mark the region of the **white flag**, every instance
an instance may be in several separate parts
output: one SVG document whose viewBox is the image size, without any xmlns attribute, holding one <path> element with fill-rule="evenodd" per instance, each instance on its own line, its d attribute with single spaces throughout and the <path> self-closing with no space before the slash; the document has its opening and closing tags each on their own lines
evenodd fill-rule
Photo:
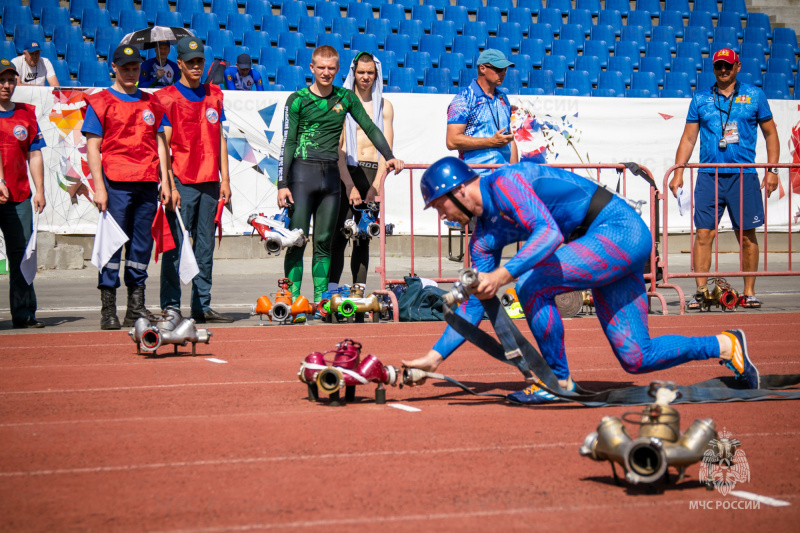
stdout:
<svg viewBox="0 0 800 533">
<path fill-rule="evenodd" d="M 129 239 L 108 211 L 104 211 L 99 214 L 92 253 L 91 262 L 98 270 L 102 270 L 111 258 Z"/>
<path fill-rule="evenodd" d="M 32 233 L 26 248 L 25 253 L 21 262 L 20 267 L 21 272 L 28 285 L 32 284 L 36 275 L 37 269 L 37 255 L 36 250 L 39 215 L 38 211 L 34 216 Z"/>
<path fill-rule="evenodd" d="M 182 231 L 182 241 L 179 265 L 179 272 L 180 278 L 183 284 L 189 284 L 195 276 L 199 273 L 199 269 L 189 238 L 189 233 L 186 229 L 180 213 L 180 209 L 176 208 L 177 219 Z"/>
<path fill-rule="evenodd" d="M 683 216 L 684 214 L 689 213 L 691 200 L 690 197 L 690 192 L 686 185 L 685 185 L 678 190 L 677 198 L 680 216 Z"/>
</svg>

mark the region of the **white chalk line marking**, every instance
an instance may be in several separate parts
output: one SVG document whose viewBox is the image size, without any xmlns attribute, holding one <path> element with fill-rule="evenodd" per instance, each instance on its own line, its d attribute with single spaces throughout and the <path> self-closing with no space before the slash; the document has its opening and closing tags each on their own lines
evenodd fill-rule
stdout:
<svg viewBox="0 0 800 533">
<path fill-rule="evenodd" d="M 388 403 L 389 406 L 396 409 L 405 411 L 410 412 L 419 412 L 422 410 L 421 409 L 407 405 L 399 403 Z"/>
<path fill-rule="evenodd" d="M 204 360 L 214 363 L 223 364 L 227 364 L 227 361 L 221 359 L 215 358 L 207 358 Z"/>
<path fill-rule="evenodd" d="M 735 490 L 730 492 L 731 495 L 769 505 L 775 507 L 784 507 L 792 505 L 788 502 L 780 500 L 774 498 L 753 493 L 746 491 L 739 491 Z"/>
</svg>

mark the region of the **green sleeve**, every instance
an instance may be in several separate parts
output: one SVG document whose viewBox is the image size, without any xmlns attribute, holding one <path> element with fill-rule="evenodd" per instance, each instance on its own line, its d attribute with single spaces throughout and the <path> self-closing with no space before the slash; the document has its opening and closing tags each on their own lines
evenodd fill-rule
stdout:
<svg viewBox="0 0 800 533">
<path fill-rule="evenodd" d="M 375 124 L 363 107 L 359 99 L 353 94 L 351 94 L 349 100 L 350 105 L 348 111 L 386 161 L 394 159 L 394 156 L 389 145 L 380 129 Z"/>
<path fill-rule="evenodd" d="M 277 188 L 284 188 L 288 187 L 288 180 L 290 168 L 293 160 L 297 145 L 297 135 L 299 120 L 299 106 L 294 106 L 298 99 L 297 93 L 293 93 L 287 100 L 284 110 L 283 135 L 283 142 L 281 156 L 279 161 L 278 172 Z"/>
</svg>

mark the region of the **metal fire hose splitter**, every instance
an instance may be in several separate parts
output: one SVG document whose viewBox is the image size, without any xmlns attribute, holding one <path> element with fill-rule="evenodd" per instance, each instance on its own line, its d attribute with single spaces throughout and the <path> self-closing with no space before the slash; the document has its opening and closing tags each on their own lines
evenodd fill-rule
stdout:
<svg viewBox="0 0 800 533">
<path fill-rule="evenodd" d="M 248 223 L 260 234 L 261 238 L 265 241 L 264 246 L 269 255 L 274 255 L 279 256 L 282 250 L 287 247 L 296 246 L 302 246 L 309 240 L 304 234 L 303 230 L 298 228 L 293 230 L 288 229 L 290 223 L 290 219 L 288 215 L 289 208 L 284 208 L 280 213 L 270 217 L 266 217 L 263 213 L 253 214 L 248 217 Z"/>
<path fill-rule="evenodd" d="M 346 220 L 341 230 L 347 239 L 353 238 L 358 239 L 368 239 L 380 236 L 380 226 L 376 218 L 376 214 L 379 213 L 379 206 L 374 202 L 369 202 L 365 208 L 359 209 L 354 207 L 353 209 L 360 212 L 361 216 L 357 224 L 354 217 Z M 389 236 L 393 234 L 394 224 L 385 224 L 385 235 Z"/>
<path fill-rule="evenodd" d="M 723 312 L 728 311 L 734 311 L 737 305 L 743 305 L 746 297 L 740 294 L 723 278 L 710 278 L 708 282 L 714 282 L 714 288 L 710 292 L 706 286 L 703 290 L 698 290 L 694 297 L 699 304 L 701 311 L 704 307 L 709 312 L 712 306 L 722 307 Z"/>
<path fill-rule="evenodd" d="M 712 442 L 718 438 L 714 421 L 710 419 L 696 419 L 683 434 L 680 433 L 680 414 L 669 403 L 681 396 L 674 382 L 655 381 L 651 384 L 649 393 L 656 401 L 646 406 L 641 413 L 627 412 L 621 417 L 604 417 L 595 432 L 589 433 L 580 449 L 580 455 L 598 461 L 610 461 L 615 483 L 620 484 L 614 465 L 618 463 L 624 467 L 627 481 L 633 484 L 654 484 L 663 479 L 669 482 L 668 466 L 676 468 L 679 474 L 678 482 L 682 482 L 687 466 L 702 461 L 706 450 L 712 450 Z M 640 426 L 638 439 L 631 438 L 622 421 Z"/>
<path fill-rule="evenodd" d="M 208 344 L 213 333 L 207 329 L 198 329 L 194 319 L 184 319 L 176 309 L 167 309 L 163 314 L 151 314 L 146 318 L 142 317 L 138 319 L 128 333 L 137 346 L 137 355 L 143 352 L 155 354 L 160 346 L 170 344 L 174 346 L 174 353 L 178 354 L 178 346 L 184 346 L 188 343 L 192 343 L 192 356 L 196 355 L 196 343 L 203 343 Z"/>
<path fill-rule="evenodd" d="M 345 388 L 345 402 L 354 402 L 356 386 L 376 383 L 375 400 L 378 405 L 386 402 L 384 385 L 397 386 L 398 370 L 389 365 L 383 365 L 372 353 L 361 359 L 361 344 L 350 339 L 345 339 L 336 345 L 336 349 L 325 353 L 313 352 L 306 357 L 300 367 L 298 374 L 299 380 L 307 385 L 309 402 L 319 402 L 319 391 L 329 394 L 331 406 L 341 406 L 340 389 Z"/>
<path fill-rule="evenodd" d="M 479 283 L 478 271 L 470 267 L 459 270 L 458 274 L 458 278 L 453 284 L 450 290 L 442 296 L 445 305 L 452 306 L 459 304 L 467 300 L 477 287 Z"/>
<path fill-rule="evenodd" d="M 314 312 L 314 306 L 304 296 L 300 295 L 294 298 L 290 289 L 292 282 L 287 278 L 282 278 L 278 280 L 278 292 L 272 293 L 274 301 L 266 296 L 261 296 L 257 301 L 256 305 L 252 307 L 251 316 L 259 315 L 259 325 L 263 325 L 263 316 L 267 316 L 270 321 L 274 321 L 281 324 L 291 324 L 297 315 L 302 314 L 310 314 Z"/>
</svg>

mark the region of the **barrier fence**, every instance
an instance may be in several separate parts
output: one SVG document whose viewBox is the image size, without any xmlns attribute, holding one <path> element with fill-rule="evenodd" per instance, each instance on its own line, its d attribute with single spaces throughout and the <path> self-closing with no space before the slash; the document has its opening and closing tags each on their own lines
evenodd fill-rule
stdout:
<svg viewBox="0 0 800 533">
<path fill-rule="evenodd" d="M 764 219 L 763 230 L 763 271 L 745 271 L 743 253 L 739 252 L 739 270 L 731 272 L 719 271 L 719 244 L 718 233 L 714 234 L 713 271 L 705 272 L 694 271 L 694 243 L 695 239 L 694 216 L 694 198 L 695 170 L 703 168 L 715 168 L 715 227 L 719 227 L 718 207 L 719 203 L 718 190 L 719 173 L 725 169 L 737 169 L 739 174 L 740 199 L 743 195 L 743 183 L 742 176 L 745 168 L 767 169 L 765 168 L 794 169 L 800 171 L 800 164 L 777 163 L 773 164 L 745 164 L 741 163 L 723 164 L 694 164 L 674 165 L 668 169 L 663 179 L 663 192 L 658 195 L 664 201 L 662 234 L 663 256 L 659 264 L 662 269 L 662 281 L 656 287 L 672 289 L 677 292 L 680 300 L 680 314 L 684 314 L 686 305 L 684 293 L 679 286 L 669 283 L 669 279 L 717 277 L 735 277 L 752 276 L 756 277 L 775 276 L 800 276 L 800 270 L 792 270 L 792 233 L 793 227 L 791 193 L 791 179 L 789 185 L 789 192 L 787 229 L 788 247 L 788 270 L 778 271 L 768 271 L 768 241 L 769 207 L 767 190 L 763 188 Z M 690 272 L 670 273 L 669 260 L 669 215 L 668 202 L 672 196 L 668 186 L 674 172 L 679 168 L 689 169 L 688 187 L 690 202 L 689 206 L 690 220 Z M 743 202 L 739 204 L 739 221 L 743 219 Z M 744 231 L 740 226 L 739 233 L 739 241 L 741 242 Z M 684 186 L 688 182 L 684 174 Z M 763 173 L 758 176 L 763 179 Z"/>
<path fill-rule="evenodd" d="M 658 230 L 659 220 L 659 193 L 651 173 L 647 168 L 631 163 L 621 164 L 584 164 L 546 165 L 556 168 L 562 168 L 574 172 L 578 170 L 595 171 L 596 179 L 601 184 L 601 170 L 614 170 L 617 174 L 620 195 L 626 196 L 628 187 L 627 180 L 629 172 L 639 175 L 649 183 L 648 202 L 650 206 L 650 230 L 654 245 L 651 250 L 651 255 L 647 271 L 644 275 L 645 281 L 649 286 L 647 293 L 649 298 L 657 298 L 661 304 L 663 314 L 667 314 L 666 300 L 657 290 L 657 273 L 660 262 L 657 240 L 660 234 Z M 404 283 L 405 279 L 388 279 L 386 275 L 386 241 L 385 224 L 386 208 L 384 195 L 387 173 L 381 177 L 381 196 L 376 196 L 376 201 L 380 202 L 380 264 L 374 270 L 380 275 L 382 288 L 394 283 Z M 431 165 L 425 164 L 408 164 L 404 169 L 409 171 L 409 182 L 410 242 L 410 275 L 415 276 L 414 213 L 415 198 L 421 198 L 414 187 L 414 172 L 426 170 Z M 438 261 L 437 276 L 432 279 L 438 283 L 453 283 L 456 277 L 443 277 L 442 262 L 442 226 L 441 219 L 437 225 L 437 255 Z M 469 234 L 465 227 L 464 236 L 464 266 L 470 266 L 468 242 Z M 502 165 L 470 165 L 475 169 L 497 169 Z"/>
</svg>

